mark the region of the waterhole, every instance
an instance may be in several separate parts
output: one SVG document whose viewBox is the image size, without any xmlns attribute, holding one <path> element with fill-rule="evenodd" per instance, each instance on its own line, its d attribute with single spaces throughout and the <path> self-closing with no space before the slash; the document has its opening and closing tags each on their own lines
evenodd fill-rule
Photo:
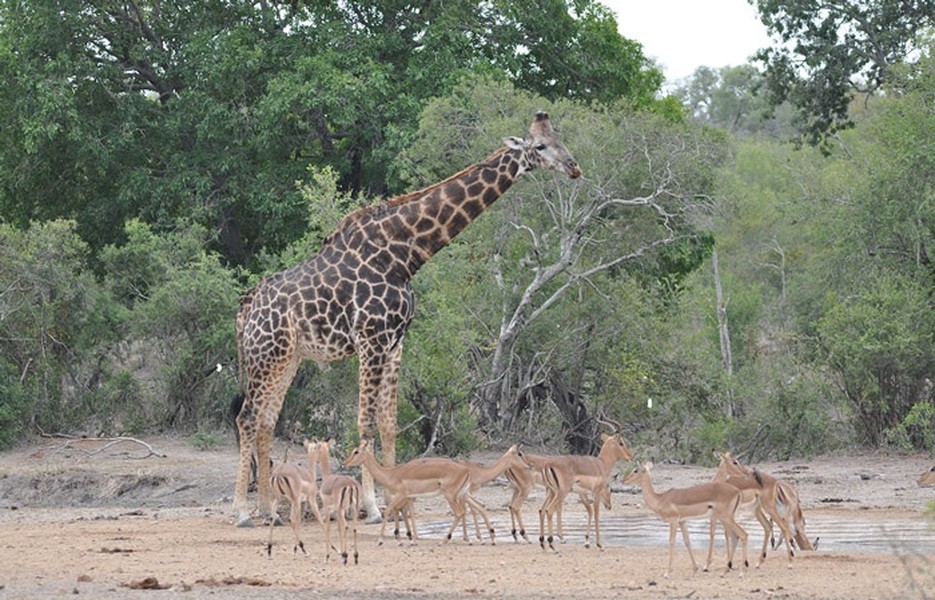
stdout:
<svg viewBox="0 0 935 600">
<path fill-rule="evenodd" d="M 917 518 L 869 519 L 861 515 L 843 517 L 823 515 L 810 515 L 806 512 L 806 534 L 811 541 L 819 538 L 818 551 L 853 552 L 889 552 L 935 554 L 935 528 L 930 520 L 921 515 Z M 668 547 L 669 528 L 667 524 L 655 516 L 615 516 L 601 517 L 602 542 L 604 546 Z M 586 522 L 584 514 L 565 513 L 564 526 L 566 543 L 583 543 Z M 707 521 L 690 521 L 688 525 L 693 549 L 707 549 L 709 527 Z M 432 521 L 418 522 L 419 537 L 440 539 L 446 534 L 451 521 Z M 762 543 L 763 529 L 755 519 L 740 517 L 737 522 L 750 534 L 751 548 L 758 548 Z M 491 515 L 499 543 L 512 542 L 509 521 Z M 538 515 L 528 511 L 523 514 L 530 540 L 537 543 L 539 532 Z M 716 536 L 717 547 L 724 547 L 724 530 L 719 527 Z M 469 535 L 474 538 L 474 529 L 469 517 Z M 460 540 L 461 530 L 460 525 L 454 537 Z M 676 543 L 683 547 L 680 532 Z M 777 527 L 774 535 L 780 535 Z"/>
</svg>

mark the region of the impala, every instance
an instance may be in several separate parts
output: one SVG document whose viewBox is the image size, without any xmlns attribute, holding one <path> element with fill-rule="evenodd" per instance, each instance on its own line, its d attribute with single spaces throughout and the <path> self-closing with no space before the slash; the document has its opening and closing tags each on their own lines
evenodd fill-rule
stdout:
<svg viewBox="0 0 935 600">
<path fill-rule="evenodd" d="M 411 540 L 416 540 L 415 526 L 411 510 L 406 510 L 416 497 L 443 494 L 454 515 L 454 520 L 444 540 L 449 542 L 458 523 L 464 517 L 466 504 L 486 515 L 485 508 L 468 493 L 470 482 L 469 468 L 450 459 L 440 458 L 417 459 L 394 467 L 382 467 L 374 457 L 370 441 L 365 437 L 344 463 L 347 467 L 362 465 L 373 475 L 375 481 L 385 488 L 393 498 L 386 508 L 386 516 L 381 527 L 379 543 L 383 544 L 386 524 L 391 514 L 396 515 L 395 538 L 399 538 L 398 515 L 401 511 Z"/>
<path fill-rule="evenodd" d="M 520 455 L 519 445 L 515 444 L 493 463 L 486 465 L 467 460 L 458 461 L 458 463 L 466 467 L 469 472 L 470 481 L 468 493 L 473 499 L 473 494 L 483 486 L 505 473 L 510 468 L 528 468 Z M 477 517 L 479 511 L 491 538 L 491 543 L 495 545 L 495 533 L 485 512 L 476 510 L 473 505 L 469 505 L 474 522 L 476 536 L 478 540 L 482 542 Z M 464 528 L 464 539 L 468 539 L 466 517 L 462 521 Z"/>
<path fill-rule="evenodd" d="M 743 546 L 743 564 L 741 571 L 741 577 L 748 565 L 747 533 L 736 523 L 734 515 L 742 500 L 741 493 L 737 488 L 726 483 L 716 482 L 706 483 L 686 488 L 673 488 L 659 494 L 653 489 L 652 478 L 652 463 L 646 463 L 625 477 L 624 483 L 636 485 L 641 488 L 645 505 L 669 524 L 669 555 L 668 568 L 663 576 L 668 577 L 673 568 L 674 548 L 677 529 L 681 529 L 683 539 L 692 562 L 694 572 L 698 572 L 698 567 L 693 555 L 686 521 L 711 517 L 722 523 L 732 536 L 728 538 L 728 572 L 732 567 L 732 562 L 738 538 Z"/>
<path fill-rule="evenodd" d="M 513 495 L 508 506 L 511 518 L 511 533 L 515 541 L 518 541 L 517 532 L 528 543 L 530 543 L 523 523 L 521 514 L 522 508 L 532 489 L 536 485 L 543 485 L 541 470 L 530 466 L 541 464 L 549 457 L 522 452 L 524 464 L 508 468 L 504 474 L 513 488 Z M 559 537 L 562 537 L 561 529 L 559 529 Z M 559 517 L 559 527 L 561 527 L 561 521 Z"/>
<path fill-rule="evenodd" d="M 527 536 L 521 513 L 523 506 L 534 486 L 544 486 L 541 468 L 550 460 L 561 457 L 555 456 L 541 455 L 522 452 L 523 464 L 515 467 L 510 467 L 504 474 L 513 488 L 513 494 L 508 506 L 511 518 L 511 533 L 515 541 L 519 540 L 518 533 L 527 543 L 531 543 Z M 556 513 L 558 523 L 557 537 L 564 541 L 564 537 L 562 527 L 561 506 L 559 506 Z M 608 487 L 605 505 L 609 504 L 610 499 Z M 587 508 L 590 504 L 583 499 L 582 502 Z"/>
<path fill-rule="evenodd" d="M 730 473 L 730 464 L 733 460 L 729 453 L 714 451 L 715 457 L 719 459 L 719 465 L 712 481 L 726 483 L 735 487 L 741 492 L 741 503 L 737 510 L 744 510 L 753 515 L 761 525 L 764 531 L 763 545 L 757 568 L 765 558 L 768 541 L 771 535 L 772 529 L 771 523 L 761 507 L 759 493 L 761 486 L 755 479 Z M 712 516 L 710 523 L 709 546 L 706 564 L 703 570 L 708 571 L 712 560 L 717 519 Z M 729 533 L 725 531 L 725 537 Z"/>
<path fill-rule="evenodd" d="M 321 520 L 317 502 L 317 486 L 314 463 L 310 462 L 308 468 L 291 464 L 283 464 L 274 468 L 270 477 L 270 485 L 271 491 L 269 537 L 267 545 L 267 554 L 271 556 L 273 529 L 276 523 L 277 508 L 280 500 L 286 499 L 290 504 L 290 524 L 296 541 L 293 551 L 294 555 L 300 549 L 307 555 L 304 545 L 298 534 L 298 528 L 302 519 L 301 509 L 303 501 L 307 501 L 320 522 Z"/>
<path fill-rule="evenodd" d="M 804 551 L 817 550 L 819 540 L 817 536 L 813 544 L 805 535 L 805 521 L 797 491 L 791 483 L 780 479 L 777 484 L 778 488 L 778 497 L 781 501 L 778 506 L 790 527 L 795 544 L 799 549 Z M 770 536 L 772 541 L 772 522 L 770 528 Z"/>
<path fill-rule="evenodd" d="M 758 519 L 764 528 L 764 542 L 757 565 L 758 569 L 766 559 L 767 540 L 772 536 L 772 527 L 775 523 L 780 530 L 782 540 L 785 544 L 787 557 L 787 567 L 792 568 L 793 548 L 794 540 L 798 541 L 799 547 L 806 551 L 814 547 L 806 538 L 804 530 L 805 522 L 798 503 L 798 496 L 790 484 L 781 482 L 774 477 L 762 471 L 744 466 L 728 452 L 716 453 L 721 462 L 719 469 L 729 476 L 728 483 L 755 492 L 755 509 Z"/>
<path fill-rule="evenodd" d="M 599 521 L 600 504 L 610 507 L 610 493 L 607 480 L 617 461 L 632 459 L 633 455 L 622 435 L 618 432 L 613 435 L 602 434 L 603 443 L 598 456 L 566 455 L 532 459 L 525 454 L 522 455 L 527 464 L 539 470 L 546 489 L 546 497 L 540 510 L 540 545 L 544 550 L 546 538 L 551 549 L 555 550 L 553 543 L 553 516 L 557 521 L 558 536 L 562 537 L 561 509 L 567 494 L 577 492 L 587 512 L 587 525 L 584 544 L 589 548 L 591 520 L 594 519 L 596 546 L 601 549 Z M 548 537 L 544 536 L 547 522 Z"/>
<path fill-rule="evenodd" d="M 348 528 L 347 515 L 351 514 L 351 526 L 354 563 L 358 565 L 357 535 L 358 517 L 360 506 L 361 485 L 353 477 L 341 474 L 332 474 L 330 470 L 330 458 L 329 441 L 306 442 L 309 465 L 318 464 L 321 472 L 321 481 L 318 491 L 318 496 L 321 501 L 324 519 L 320 520 L 325 534 L 326 563 L 330 558 L 330 552 L 333 547 L 331 543 L 330 515 L 333 511 L 338 524 L 338 535 L 341 548 L 340 552 L 344 565 L 348 560 L 347 533 Z"/>
</svg>

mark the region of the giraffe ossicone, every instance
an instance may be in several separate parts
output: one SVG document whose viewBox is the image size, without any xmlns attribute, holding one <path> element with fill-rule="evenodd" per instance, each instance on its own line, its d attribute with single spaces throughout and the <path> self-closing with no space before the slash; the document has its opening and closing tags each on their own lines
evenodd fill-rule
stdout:
<svg viewBox="0 0 935 600">
<path fill-rule="evenodd" d="M 302 360 L 311 360 L 321 366 L 356 355 L 359 359 L 358 435 L 372 439 L 379 433 L 384 465 L 395 465 L 397 387 L 404 336 L 413 316 L 414 304 L 410 281 L 419 268 L 499 198 L 523 173 L 538 168 L 558 171 L 574 179 L 581 175 L 580 168 L 551 125 L 548 114 L 539 111 L 525 136 L 505 138 L 503 147 L 481 161 L 431 186 L 349 213 L 325 242 L 321 250 L 307 262 L 268 276 L 243 295 L 236 321 L 239 368 L 245 401 L 237 418 L 240 444 L 239 465 L 234 501 L 239 527 L 252 525 L 247 495 L 251 459 L 256 452 L 258 507 L 270 506 L 269 459 L 275 427 L 286 393 Z M 364 470 L 362 506 L 371 521 L 380 519 L 372 476 Z"/>
</svg>

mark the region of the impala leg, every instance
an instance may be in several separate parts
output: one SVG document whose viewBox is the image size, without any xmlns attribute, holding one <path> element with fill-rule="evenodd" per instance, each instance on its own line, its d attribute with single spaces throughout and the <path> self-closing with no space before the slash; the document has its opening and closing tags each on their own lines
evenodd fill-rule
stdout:
<svg viewBox="0 0 935 600">
<path fill-rule="evenodd" d="M 733 547 L 730 548 L 728 565 L 729 569 L 732 565 L 733 554 L 736 549 L 736 540 L 739 539 L 743 548 L 743 562 L 741 568 L 741 576 L 743 576 L 749 564 L 748 559 L 748 535 L 744 529 L 739 526 L 733 518 L 729 518 L 724 521 L 725 530 L 729 528 L 734 539 Z"/>
<path fill-rule="evenodd" d="M 669 543 L 669 551 L 668 566 L 664 574 L 664 578 L 668 578 L 673 568 L 674 560 L 674 549 L 676 534 L 678 527 L 677 521 L 670 522 Z"/>
<path fill-rule="evenodd" d="M 693 569 L 693 573 L 697 573 L 698 569 L 698 566 L 695 559 L 693 555 L 693 551 L 691 546 L 690 537 L 687 526 L 683 521 L 679 525 L 685 545 L 688 550 L 690 558 L 692 563 Z"/>
<path fill-rule="evenodd" d="M 275 524 L 271 518 L 269 525 L 269 534 L 267 546 L 267 551 L 268 557 L 271 557 L 272 540 L 273 536 L 273 531 Z M 276 514 L 278 507 L 278 501 L 274 498 L 270 503 L 270 510 L 271 514 Z"/>
<path fill-rule="evenodd" d="M 594 509 L 594 517 L 595 537 L 596 547 L 601 550 L 603 550 L 600 533 L 599 519 L 600 503 L 595 496 Z"/>
<path fill-rule="evenodd" d="M 515 490 L 509 506 L 510 515 L 511 515 L 512 534 L 514 541 L 518 542 L 517 532 L 528 543 L 530 543 L 522 519 L 521 512 L 525 499 L 518 489 Z"/>
<path fill-rule="evenodd" d="M 491 544 L 495 546 L 495 532 L 492 526 L 485 508 L 478 500 L 469 494 L 466 494 L 464 498 L 465 501 L 471 509 L 475 522 L 475 529 L 477 532 L 477 538 L 482 542 L 484 542 L 479 532 L 479 528 L 477 520 L 477 513 L 479 513 L 484 523 L 491 540 Z"/>
<path fill-rule="evenodd" d="M 709 523 L 709 543 L 708 552 L 705 565 L 703 569 L 704 572 L 708 572 L 713 558 L 714 540 L 716 532 L 717 519 L 713 516 L 712 516 Z"/>
<path fill-rule="evenodd" d="M 587 496 L 584 494 L 579 494 L 580 500 L 586 511 L 587 519 L 586 519 L 585 542 L 585 547 L 590 548 L 590 535 L 593 515 L 595 507 L 588 500 Z"/>
<path fill-rule="evenodd" d="M 296 544 L 294 548 L 294 554 L 297 554 L 297 550 L 301 549 L 304 555 L 308 554 L 299 536 L 298 530 L 302 517 L 301 509 L 302 505 L 302 501 L 297 501 L 292 504 L 290 512 L 290 524 L 295 538 Z M 271 525 L 272 527 L 275 520 L 275 516 L 271 516 Z M 317 507 L 316 509 L 316 516 L 317 514 Z"/>
<path fill-rule="evenodd" d="M 755 517 L 761 525 L 764 531 L 764 535 L 762 547 L 756 566 L 757 569 L 766 561 L 768 544 L 772 535 L 772 526 L 764 511 L 758 506 L 755 511 Z"/>
</svg>

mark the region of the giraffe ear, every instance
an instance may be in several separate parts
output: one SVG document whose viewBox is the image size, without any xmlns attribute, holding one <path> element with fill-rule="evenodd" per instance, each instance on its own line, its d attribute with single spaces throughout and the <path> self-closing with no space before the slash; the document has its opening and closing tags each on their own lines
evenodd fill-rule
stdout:
<svg viewBox="0 0 935 600">
<path fill-rule="evenodd" d="M 516 150 L 522 150 L 525 145 L 525 141 L 521 138 L 513 136 L 503 138 L 504 144 L 511 149 Z"/>
</svg>

